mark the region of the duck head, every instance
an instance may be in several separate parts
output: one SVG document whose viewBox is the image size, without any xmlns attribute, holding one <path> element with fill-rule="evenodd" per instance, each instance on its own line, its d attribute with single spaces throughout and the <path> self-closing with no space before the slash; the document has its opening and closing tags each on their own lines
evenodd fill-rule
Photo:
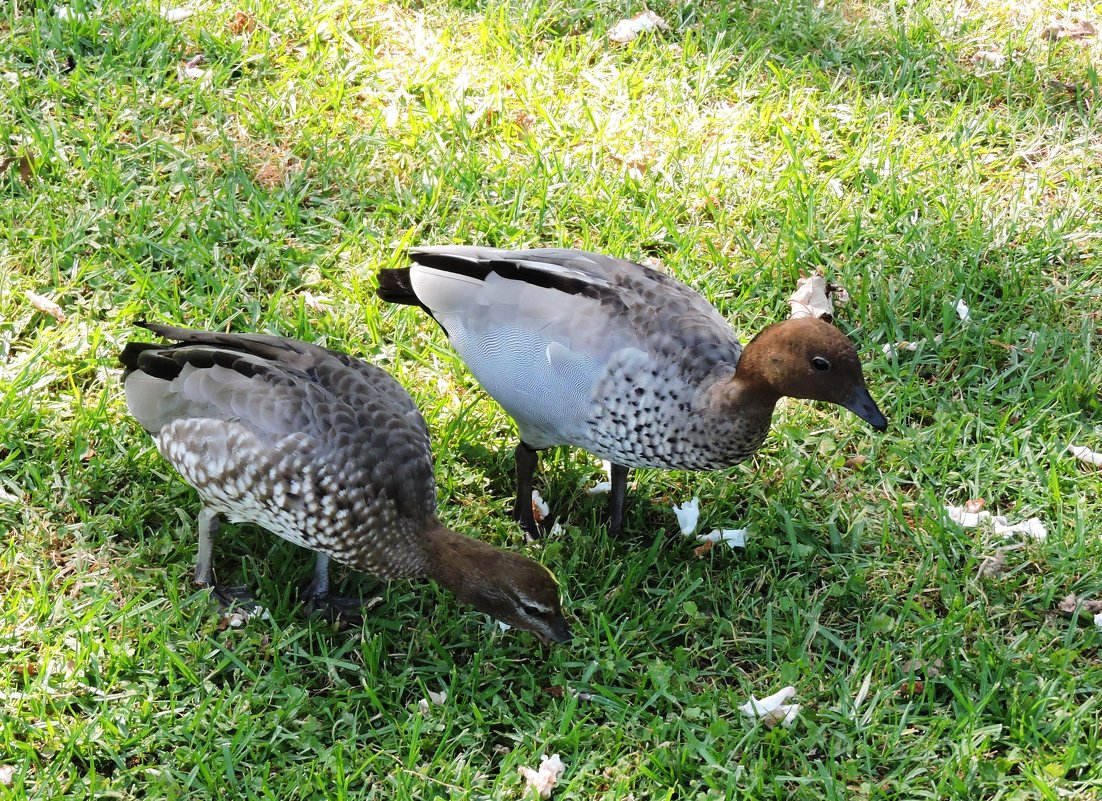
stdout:
<svg viewBox="0 0 1102 801">
<path fill-rule="evenodd" d="M 427 574 L 455 595 L 458 600 L 490 615 L 502 623 L 531 632 L 544 642 L 566 643 L 573 637 L 562 610 L 558 584 L 551 571 L 539 563 L 520 554 L 500 549 L 440 527 L 429 543 Z"/>
<path fill-rule="evenodd" d="M 854 413 L 878 431 L 887 429 L 887 421 L 868 391 L 856 350 L 851 340 L 833 325 L 815 318 L 798 318 L 771 325 L 762 331 L 746 346 L 738 365 L 738 373 L 751 380 L 764 391 L 778 397 L 785 396 L 834 403 Z"/>
</svg>

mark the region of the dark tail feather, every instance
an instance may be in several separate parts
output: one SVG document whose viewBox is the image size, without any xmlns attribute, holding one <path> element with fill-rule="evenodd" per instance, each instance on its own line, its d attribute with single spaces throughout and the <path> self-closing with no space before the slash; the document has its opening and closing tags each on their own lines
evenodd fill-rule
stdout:
<svg viewBox="0 0 1102 801">
<path fill-rule="evenodd" d="M 133 342 L 127 342 L 119 356 L 120 363 L 129 371 L 138 369 L 140 359 L 142 354 L 150 350 L 159 349 L 165 346 L 159 343 Z"/>
<path fill-rule="evenodd" d="M 392 303 L 419 306 L 427 311 L 427 309 L 416 296 L 411 283 L 410 272 L 408 268 L 381 269 L 378 274 L 378 285 L 377 295 L 381 300 Z"/>
</svg>

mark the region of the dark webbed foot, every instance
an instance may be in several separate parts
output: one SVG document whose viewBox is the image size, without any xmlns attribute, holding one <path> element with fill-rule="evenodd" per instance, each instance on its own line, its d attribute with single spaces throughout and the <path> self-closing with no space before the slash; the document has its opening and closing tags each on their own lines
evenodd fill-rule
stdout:
<svg viewBox="0 0 1102 801">
<path fill-rule="evenodd" d="M 313 578 L 303 594 L 304 603 L 308 613 L 332 622 L 338 621 L 352 625 L 360 625 L 363 621 L 364 604 L 360 598 L 337 596 L 330 593 L 329 556 L 317 551 Z"/>
</svg>

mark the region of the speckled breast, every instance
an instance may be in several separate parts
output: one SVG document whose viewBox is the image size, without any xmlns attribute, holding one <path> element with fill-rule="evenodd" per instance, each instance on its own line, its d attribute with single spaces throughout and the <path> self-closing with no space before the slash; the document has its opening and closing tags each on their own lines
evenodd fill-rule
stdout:
<svg viewBox="0 0 1102 801">
<path fill-rule="evenodd" d="M 610 369 L 597 386 L 586 422 L 585 441 L 574 443 L 611 462 L 631 467 L 653 467 L 688 470 L 722 469 L 743 461 L 757 450 L 768 432 L 769 420 L 763 424 L 741 418 L 736 413 L 718 416 L 702 401 L 711 382 L 701 387 L 688 385 L 673 365 L 657 366 L 650 359 L 644 364 L 627 360 Z"/>
</svg>

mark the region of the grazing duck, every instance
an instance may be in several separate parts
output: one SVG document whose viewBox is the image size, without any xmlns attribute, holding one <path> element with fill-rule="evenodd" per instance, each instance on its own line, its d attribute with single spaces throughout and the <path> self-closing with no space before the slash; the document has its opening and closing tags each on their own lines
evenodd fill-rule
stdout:
<svg viewBox="0 0 1102 801">
<path fill-rule="evenodd" d="M 385 301 L 420 306 L 438 322 L 477 380 L 517 423 L 521 440 L 515 452 L 517 494 L 513 514 L 531 537 L 538 536 L 530 501 L 538 450 L 564 444 L 580 447 L 611 462 L 610 532 L 620 531 L 628 467 L 704 470 L 727 468 L 749 457 L 764 441 L 776 402 L 783 396 L 835 402 L 881 431 L 887 422 L 869 393 L 853 343 L 834 326 L 812 318 L 790 320 L 767 327 L 743 349 L 727 321 L 701 295 L 668 275 L 626 260 L 576 250 L 544 249 L 513 251 L 479 247 L 445 246 L 411 249 L 412 267 L 380 270 L 378 296 Z"/>
<path fill-rule="evenodd" d="M 138 323 L 175 344 L 129 342 L 119 357 L 126 369 L 123 379 L 128 410 L 154 438 L 161 454 L 200 495 L 199 548 L 194 581 L 214 587 L 211 555 L 220 517 L 253 523 L 318 554 L 309 599 L 343 613 L 350 602 L 329 597 L 329 562 L 331 558 L 384 579 L 430 577 L 452 592 L 459 600 L 545 640 L 564 642 L 572 637 L 562 613 L 557 585 L 551 573 L 537 562 L 449 530 L 437 520 L 432 457 L 426 424 L 407 392 L 385 371 L 349 355 L 287 338 L 272 336 L 202 332 L 163 325 Z"/>
</svg>

